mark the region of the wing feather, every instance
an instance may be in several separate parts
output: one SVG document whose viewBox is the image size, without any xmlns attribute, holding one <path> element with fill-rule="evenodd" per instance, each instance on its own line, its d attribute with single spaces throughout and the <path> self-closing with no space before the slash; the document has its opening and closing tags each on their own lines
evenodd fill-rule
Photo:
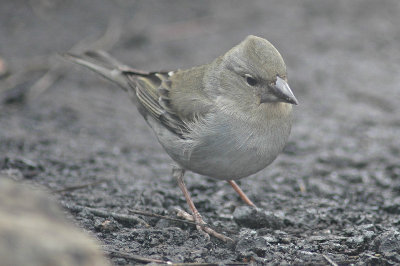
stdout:
<svg viewBox="0 0 400 266">
<path fill-rule="evenodd" d="M 135 88 L 137 99 L 145 111 L 171 131 L 183 138 L 184 138 L 184 134 L 188 132 L 188 126 L 175 112 L 171 106 L 169 95 L 171 84 L 168 73 L 164 72 L 157 72 L 146 74 L 140 74 L 130 71 L 125 71 L 124 73 L 128 78 L 132 87 Z"/>
<path fill-rule="evenodd" d="M 138 105 L 138 109 L 146 120 L 149 115 L 162 125 L 180 137 L 184 139 L 189 135 L 191 122 L 200 118 L 206 114 L 213 104 L 207 98 L 204 93 L 201 80 L 203 74 L 204 66 L 196 68 L 197 71 L 193 71 L 195 68 L 183 71 L 157 72 L 148 72 L 134 69 L 121 63 L 103 51 L 88 51 L 84 55 L 64 54 L 64 57 L 78 64 L 83 65 L 116 83 L 129 94 Z"/>
</svg>

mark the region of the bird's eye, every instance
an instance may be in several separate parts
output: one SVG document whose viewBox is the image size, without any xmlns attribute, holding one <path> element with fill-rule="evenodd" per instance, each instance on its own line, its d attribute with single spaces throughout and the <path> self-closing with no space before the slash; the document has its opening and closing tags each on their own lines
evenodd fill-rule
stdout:
<svg viewBox="0 0 400 266">
<path fill-rule="evenodd" d="M 246 83 L 247 81 L 248 85 L 253 86 L 257 85 L 257 83 L 258 83 L 256 79 L 249 75 L 244 76 L 246 77 Z"/>
</svg>

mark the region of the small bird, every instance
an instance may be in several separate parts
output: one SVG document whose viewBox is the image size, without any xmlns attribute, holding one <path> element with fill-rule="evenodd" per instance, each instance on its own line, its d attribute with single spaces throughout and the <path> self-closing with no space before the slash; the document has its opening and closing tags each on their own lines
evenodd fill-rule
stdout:
<svg viewBox="0 0 400 266">
<path fill-rule="evenodd" d="M 198 174 L 228 181 L 243 200 L 250 206 L 255 206 L 234 181 L 258 172 L 273 162 L 284 147 L 289 137 L 292 121 L 292 105 L 299 104 L 288 85 L 286 66 L 280 54 L 272 44 L 263 38 L 250 35 L 246 39 L 223 55 L 215 59 L 212 63 L 187 69 L 167 72 L 149 72 L 133 69 L 119 62 L 103 51 L 87 52 L 82 56 L 65 53 L 65 57 L 98 73 L 117 84 L 128 93 L 140 112 L 154 132 L 160 143 L 176 164 L 173 168 L 172 173 L 184 195 L 198 229 L 225 241 L 230 239 L 208 227 L 194 205 L 183 179 L 186 169 Z"/>
</svg>

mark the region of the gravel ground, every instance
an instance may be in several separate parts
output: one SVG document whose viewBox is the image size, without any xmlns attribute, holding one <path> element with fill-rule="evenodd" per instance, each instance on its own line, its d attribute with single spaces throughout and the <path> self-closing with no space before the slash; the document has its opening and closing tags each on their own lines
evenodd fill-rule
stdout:
<svg viewBox="0 0 400 266">
<path fill-rule="evenodd" d="M 387 265 L 400 264 L 400 87 L 400 5 L 397 0 L 367 1 L 287 1 L 195 1 L 102 1 L 76 0 L 68 1 L 49 0 L 45 1 L 0 1 L 0 62 L 6 63 L 8 74 L 3 74 L 0 63 L 0 169 L 13 173 L 22 182 L 40 184 L 53 191 L 84 184 L 92 185 L 54 193 L 58 200 L 77 224 L 102 242 L 114 265 L 146 263 L 143 258 L 175 262 L 303 264 L 318 265 L 378 264 Z M 238 43 L 249 34 L 265 37 L 275 45 L 283 56 L 288 67 L 289 83 L 300 103 L 295 109 L 295 121 L 289 143 L 277 160 L 266 169 L 239 182 L 246 193 L 258 206 L 257 210 L 246 207 L 227 183 L 188 173 L 185 180 L 199 210 L 210 224 L 234 239 L 234 243 L 227 244 L 215 239 L 207 240 L 192 225 L 130 213 L 132 209 L 175 217 L 175 207 L 186 209 L 186 203 L 170 172 L 172 163 L 124 92 L 92 73 L 62 60 L 54 54 L 71 50 L 82 51 L 82 47 L 107 49 L 116 57 L 135 68 L 153 70 L 184 68 L 209 62 Z M 44 80 L 36 82 L 50 69 Z"/>
</svg>

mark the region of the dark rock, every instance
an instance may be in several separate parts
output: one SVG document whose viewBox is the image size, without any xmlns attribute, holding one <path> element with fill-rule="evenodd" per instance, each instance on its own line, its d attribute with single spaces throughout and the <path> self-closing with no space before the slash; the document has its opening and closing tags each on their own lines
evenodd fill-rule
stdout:
<svg viewBox="0 0 400 266">
<path fill-rule="evenodd" d="M 17 169 L 22 172 L 22 173 L 25 178 L 32 178 L 44 170 L 43 166 L 40 165 L 26 158 L 21 157 L 17 158 L 14 158 L 6 157 L 0 160 L 0 170 L 7 169 Z"/>
<path fill-rule="evenodd" d="M 237 224 L 241 226 L 250 228 L 255 229 L 264 228 L 279 229 L 284 227 L 283 220 L 275 215 L 271 212 L 265 211 L 261 209 L 247 206 L 242 206 L 236 208 L 233 214 L 234 219 Z"/>
<path fill-rule="evenodd" d="M 257 236 L 256 232 L 251 230 L 249 230 L 243 229 L 246 231 L 242 231 L 240 239 L 237 244 L 235 249 L 238 254 L 242 257 L 256 256 L 261 257 L 265 257 L 268 251 L 270 251 L 270 245 L 271 245 L 267 239 L 263 237 Z"/>
<path fill-rule="evenodd" d="M 110 218 L 104 219 L 100 219 L 96 221 L 95 226 L 95 230 L 99 232 L 108 233 L 114 232 L 119 230 L 121 227 L 121 225 L 111 217 Z"/>
<path fill-rule="evenodd" d="M 392 230 L 383 233 L 377 237 L 375 239 L 373 243 L 377 251 L 381 253 L 388 253 L 395 252 L 400 253 L 400 232 L 397 230 L 392 229 Z"/>
<path fill-rule="evenodd" d="M 383 210 L 384 210 L 389 213 L 394 214 L 400 214 L 400 197 L 397 197 L 386 201 L 385 202 L 383 206 Z"/>
<path fill-rule="evenodd" d="M 361 234 L 360 236 L 357 236 L 351 237 L 346 240 L 346 244 L 351 248 L 357 248 L 361 247 L 364 243 L 364 238 Z"/>
</svg>

